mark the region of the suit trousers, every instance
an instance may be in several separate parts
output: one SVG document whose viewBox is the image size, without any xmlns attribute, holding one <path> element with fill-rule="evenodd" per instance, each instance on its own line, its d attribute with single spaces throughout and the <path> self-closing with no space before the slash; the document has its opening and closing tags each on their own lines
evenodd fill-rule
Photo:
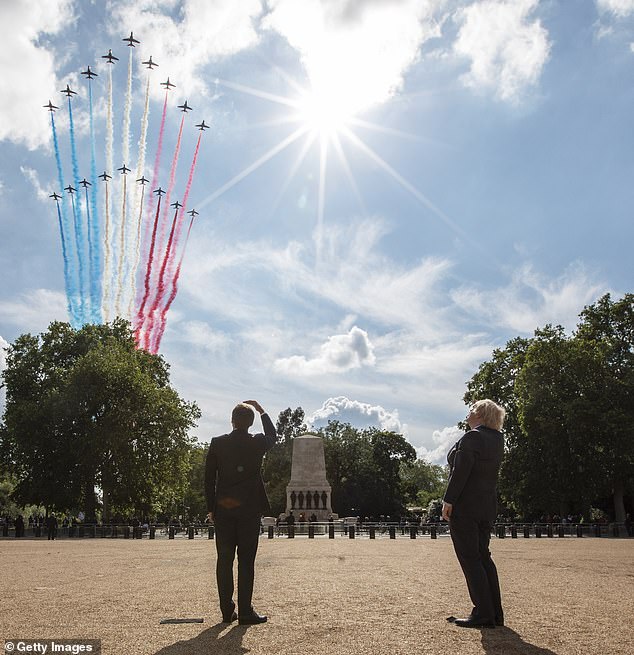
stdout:
<svg viewBox="0 0 634 655">
<path fill-rule="evenodd" d="M 462 516 L 456 517 L 452 516 L 450 520 L 450 532 L 456 555 L 463 571 L 474 608 L 471 615 L 480 620 L 503 620 L 503 613 L 497 569 L 491 557 L 489 546 L 492 523 L 486 520 L 479 520 Z"/>
<path fill-rule="evenodd" d="M 238 559 L 238 614 L 244 616 L 252 613 L 252 599 L 254 580 L 254 565 L 259 541 L 260 529 L 260 515 L 242 517 L 219 517 L 215 518 L 217 560 L 216 573 L 221 612 L 225 615 L 230 614 L 233 609 L 233 594 L 234 590 L 233 567 L 236 551 Z"/>
</svg>

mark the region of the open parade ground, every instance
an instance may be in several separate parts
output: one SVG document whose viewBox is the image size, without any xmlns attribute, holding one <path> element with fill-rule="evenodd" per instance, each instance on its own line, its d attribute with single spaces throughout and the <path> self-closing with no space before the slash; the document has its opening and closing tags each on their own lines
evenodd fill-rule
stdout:
<svg viewBox="0 0 634 655">
<path fill-rule="evenodd" d="M 567 655 L 624 654 L 634 652 L 634 541 L 625 539 L 588 538 L 492 540 L 492 553 L 499 569 L 506 615 L 506 627 L 489 630 L 467 630 L 446 622 L 447 615 L 465 616 L 470 610 L 466 588 L 449 539 L 348 540 L 261 539 L 257 562 L 254 607 L 269 616 L 269 623 L 257 627 L 220 624 L 215 583 L 215 543 L 210 540 L 114 540 L 0 541 L 1 600 L 0 635 L 3 640 L 66 639 L 101 639 L 102 653 L 180 655 L 201 654 L 390 654 L 449 653 L 457 655 Z M 159 624 L 166 618 L 203 618 L 203 624 Z"/>
</svg>

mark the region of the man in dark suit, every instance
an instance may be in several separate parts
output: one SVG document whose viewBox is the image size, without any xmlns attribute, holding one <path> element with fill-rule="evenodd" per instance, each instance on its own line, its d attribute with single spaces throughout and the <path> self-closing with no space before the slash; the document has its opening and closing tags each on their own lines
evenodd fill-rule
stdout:
<svg viewBox="0 0 634 655">
<path fill-rule="evenodd" d="M 492 627 L 504 624 L 504 620 L 498 576 L 489 548 L 491 529 L 497 513 L 496 483 L 504 449 L 504 439 L 501 432 L 505 411 L 490 399 L 474 402 L 467 419 L 470 430 L 453 446 L 448 455 L 450 476 L 443 504 L 442 517 L 450 523 L 450 532 L 455 552 L 465 576 L 470 596 L 474 607 L 469 617 L 464 619 L 453 619 L 458 626 L 475 628 Z"/>
<path fill-rule="evenodd" d="M 233 432 L 212 439 L 206 459 L 205 490 L 209 520 L 215 523 L 217 558 L 216 573 L 220 605 L 223 621 L 229 623 L 237 618 L 240 624 L 249 625 L 265 622 L 268 618 L 255 612 L 252 605 L 255 560 L 260 532 L 260 520 L 263 513 L 269 514 L 271 510 L 261 475 L 262 456 L 277 442 L 276 430 L 270 418 L 257 401 L 250 400 L 237 405 L 233 410 L 231 419 Z M 233 569 L 236 549 L 238 558 L 238 615 L 235 611 Z M 264 433 L 251 435 L 248 431 L 254 420 L 254 407 L 261 416 Z"/>
</svg>

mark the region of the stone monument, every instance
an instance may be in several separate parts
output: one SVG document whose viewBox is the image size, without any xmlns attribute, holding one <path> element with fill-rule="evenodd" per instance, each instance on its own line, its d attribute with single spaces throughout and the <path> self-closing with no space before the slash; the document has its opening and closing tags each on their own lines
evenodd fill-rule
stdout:
<svg viewBox="0 0 634 655">
<path fill-rule="evenodd" d="M 297 521 L 300 514 L 304 514 L 307 522 L 313 513 L 320 522 L 327 521 L 332 514 L 331 497 L 331 487 L 326 478 L 324 447 L 322 438 L 315 435 L 306 434 L 295 438 L 293 442 L 292 456 L 291 479 L 287 487 L 287 494 L 286 515 L 292 510 Z"/>
</svg>

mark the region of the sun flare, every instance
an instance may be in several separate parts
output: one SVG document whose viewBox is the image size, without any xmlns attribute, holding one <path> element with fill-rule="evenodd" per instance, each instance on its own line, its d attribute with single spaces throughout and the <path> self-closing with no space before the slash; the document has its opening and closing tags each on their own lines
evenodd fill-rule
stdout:
<svg viewBox="0 0 634 655">
<path fill-rule="evenodd" d="M 324 137 L 334 136 L 342 130 L 352 117 L 352 112 L 339 99 L 336 94 L 327 94 L 312 92 L 308 92 L 299 99 L 297 104 L 298 110 L 298 121 L 312 133 Z"/>
</svg>

